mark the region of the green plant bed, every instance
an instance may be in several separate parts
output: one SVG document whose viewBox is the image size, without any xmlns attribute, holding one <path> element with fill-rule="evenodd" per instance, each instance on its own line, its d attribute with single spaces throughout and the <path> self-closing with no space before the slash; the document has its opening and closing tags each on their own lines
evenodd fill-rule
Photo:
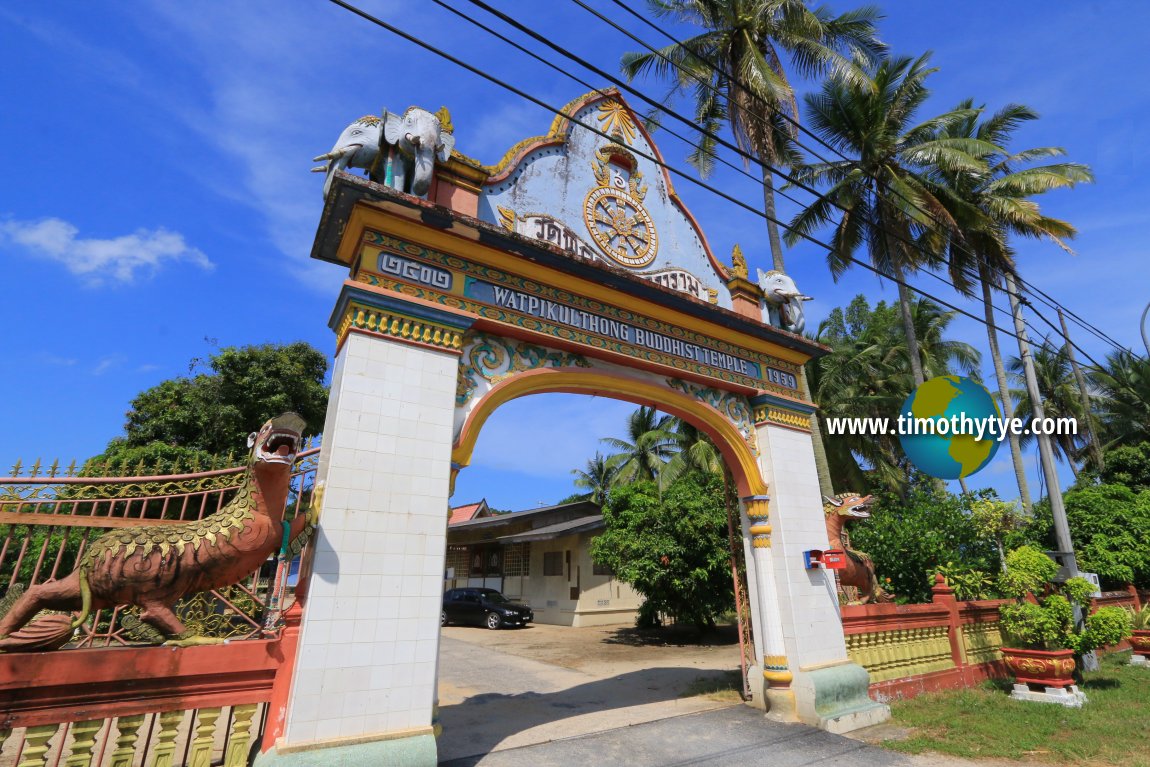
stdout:
<svg viewBox="0 0 1150 767">
<path fill-rule="evenodd" d="M 1143 747 L 1147 731 L 1147 703 L 1150 699 L 1150 674 L 1144 669 L 1127 666 L 1130 653 L 1122 652 L 1103 656 L 1101 671 L 1086 673 L 1083 689 L 1090 702 L 1080 710 L 1054 705 L 1038 705 L 1009 699 L 1010 680 L 990 681 L 979 688 L 920 695 L 915 699 L 892 703 L 893 724 L 912 729 L 908 738 L 883 742 L 884 747 L 910 753 L 932 751 L 968 758 L 1011 758 L 1058 765 L 1080 765 L 1126 767 L 1150 767 L 1150 755 Z"/>
</svg>

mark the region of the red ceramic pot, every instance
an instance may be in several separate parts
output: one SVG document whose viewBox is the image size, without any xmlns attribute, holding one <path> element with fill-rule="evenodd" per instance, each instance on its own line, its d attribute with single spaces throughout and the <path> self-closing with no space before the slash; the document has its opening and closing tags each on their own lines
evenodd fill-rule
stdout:
<svg viewBox="0 0 1150 767">
<path fill-rule="evenodd" d="M 1074 684 L 1073 673 L 1075 669 L 1074 653 L 1070 649 L 1051 651 L 1005 648 L 1001 648 L 1005 664 L 1014 674 L 1019 683 L 1031 684 L 1049 687 L 1066 687 Z"/>
<path fill-rule="evenodd" d="M 1150 630 L 1134 630 L 1129 642 L 1133 649 L 1134 653 L 1144 656 L 1150 657 Z"/>
</svg>

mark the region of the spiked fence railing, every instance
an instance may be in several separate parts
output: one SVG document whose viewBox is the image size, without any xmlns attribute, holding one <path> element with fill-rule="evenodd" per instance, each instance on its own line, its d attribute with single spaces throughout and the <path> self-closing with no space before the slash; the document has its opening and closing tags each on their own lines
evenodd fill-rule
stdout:
<svg viewBox="0 0 1150 767">
<path fill-rule="evenodd" d="M 174 523 L 202 518 L 224 507 L 242 483 L 245 466 L 218 468 L 177 475 L 145 475 L 142 467 L 128 467 L 136 476 L 82 476 L 109 469 L 105 466 L 88 466 L 78 471 L 74 462 L 62 471 L 57 461 L 46 467 L 39 460 L 25 470 L 20 461 L 13 467 L 12 476 L 0 478 L 0 593 L 62 577 L 72 570 L 89 544 L 110 529 Z M 275 628 L 284 599 L 287 562 L 279 562 L 274 572 L 262 567 L 235 586 L 189 597 L 176 608 L 186 623 L 217 637 L 242 638 L 260 636 L 266 628 Z M 142 639 L 132 618 L 132 608 L 95 611 L 71 647 L 94 647 L 129 644 Z M 319 448 L 313 445 L 300 453 L 293 468 L 286 520 L 300 513 L 314 484 Z"/>
</svg>

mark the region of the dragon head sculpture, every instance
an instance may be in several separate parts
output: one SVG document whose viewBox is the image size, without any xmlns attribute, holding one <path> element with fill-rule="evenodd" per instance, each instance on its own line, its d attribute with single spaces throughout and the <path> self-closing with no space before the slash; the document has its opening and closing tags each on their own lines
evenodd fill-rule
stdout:
<svg viewBox="0 0 1150 767">
<path fill-rule="evenodd" d="M 252 432 L 247 439 L 250 450 L 248 468 L 256 471 L 267 468 L 285 466 L 289 469 L 293 465 L 301 444 L 303 431 L 306 426 L 304 419 L 294 412 L 288 412 L 266 421 L 258 432 Z"/>
<path fill-rule="evenodd" d="M 864 519 L 869 518 L 873 495 L 863 495 L 853 492 L 839 493 L 832 497 L 824 497 L 824 513 L 828 515 L 835 514 L 850 519 Z"/>
</svg>

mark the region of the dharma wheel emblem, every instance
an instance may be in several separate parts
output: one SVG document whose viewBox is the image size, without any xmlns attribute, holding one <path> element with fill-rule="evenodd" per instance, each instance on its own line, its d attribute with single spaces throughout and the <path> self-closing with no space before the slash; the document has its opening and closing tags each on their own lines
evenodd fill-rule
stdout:
<svg viewBox="0 0 1150 767">
<path fill-rule="evenodd" d="M 601 186 L 592 190 L 585 199 L 584 214 L 585 222 L 594 241 L 611 259 L 627 267 L 640 268 L 648 265 L 654 260 L 657 249 L 657 236 L 652 219 L 640 202 L 623 190 L 609 186 Z"/>
<path fill-rule="evenodd" d="M 646 185 L 642 184 L 642 174 L 636 170 L 629 172 L 607 166 L 605 152 L 600 150 L 599 162 L 595 163 L 596 178 L 600 184 L 590 191 L 583 202 L 583 219 L 594 243 L 612 260 L 632 269 L 640 269 L 653 262 L 659 247 L 659 239 L 654 230 L 654 223 L 641 202 L 646 193 Z"/>
</svg>

